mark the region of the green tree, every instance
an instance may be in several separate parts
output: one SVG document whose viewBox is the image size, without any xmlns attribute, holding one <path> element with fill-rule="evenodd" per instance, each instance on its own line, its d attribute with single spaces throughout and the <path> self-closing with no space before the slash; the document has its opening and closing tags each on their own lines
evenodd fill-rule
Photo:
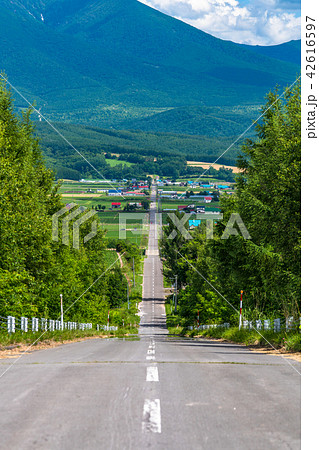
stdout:
<svg viewBox="0 0 319 450">
<path fill-rule="evenodd" d="M 80 242 L 79 249 L 52 240 L 52 215 L 64 206 L 58 193 L 59 185 L 54 185 L 54 174 L 45 167 L 38 140 L 35 136 L 34 127 L 30 120 L 31 109 L 24 112 L 20 118 L 14 112 L 12 98 L 4 83 L 0 83 L 0 255 L 0 315 L 40 315 L 58 318 L 60 310 L 59 299 L 62 293 L 66 312 L 65 320 L 86 320 L 91 317 L 105 320 L 105 310 L 101 308 L 101 304 L 119 304 L 125 300 L 125 281 L 118 267 L 109 267 L 105 254 L 106 243 L 102 231 L 98 231 L 96 235 L 84 245 L 84 237 L 92 230 L 93 217 L 80 227 Z"/>
<path fill-rule="evenodd" d="M 225 221 L 219 226 L 220 236 L 231 213 L 235 212 L 239 213 L 251 236 L 252 240 L 245 240 L 240 236 L 232 236 L 227 240 L 220 240 L 213 244 L 219 265 L 220 277 L 226 286 L 234 286 L 226 289 L 231 296 L 245 288 L 248 296 L 247 300 L 252 308 L 269 309 L 281 311 L 286 315 L 298 313 L 300 306 L 300 234 L 301 146 L 300 125 L 301 121 L 300 104 L 300 85 L 296 84 L 293 88 L 286 91 L 282 101 L 276 91 L 268 95 L 262 122 L 256 127 L 258 139 L 254 142 L 250 140 L 245 143 L 239 165 L 244 171 L 237 179 L 235 195 L 222 197 L 221 203 Z M 232 255 L 231 261 L 228 255 Z"/>
<path fill-rule="evenodd" d="M 178 272 L 182 281 L 179 294 L 179 310 L 181 315 L 192 322 L 198 309 L 202 319 L 208 321 L 233 321 L 236 315 L 231 305 L 237 310 L 240 290 L 244 290 L 245 304 L 256 315 L 264 313 L 270 316 L 274 314 L 297 315 L 300 311 L 300 158 L 301 148 L 300 125 L 300 85 L 296 83 L 292 89 L 287 89 L 281 101 L 277 91 L 268 95 L 261 123 L 256 127 L 257 137 L 256 141 L 249 140 L 244 144 L 238 166 L 244 170 L 236 179 L 234 195 L 222 194 L 221 199 L 221 208 L 224 219 L 216 224 L 213 239 L 205 240 L 205 230 L 200 226 L 192 234 L 194 240 L 186 240 L 179 235 L 173 241 L 167 238 L 174 228 L 171 222 L 166 228 L 161 245 L 162 253 L 164 257 L 164 273 L 170 276 Z M 223 233 L 232 213 L 239 213 L 252 239 L 246 239 L 239 233 L 223 240 Z M 191 263 L 186 266 L 182 255 Z M 179 252 L 179 258 L 175 255 Z"/>
</svg>

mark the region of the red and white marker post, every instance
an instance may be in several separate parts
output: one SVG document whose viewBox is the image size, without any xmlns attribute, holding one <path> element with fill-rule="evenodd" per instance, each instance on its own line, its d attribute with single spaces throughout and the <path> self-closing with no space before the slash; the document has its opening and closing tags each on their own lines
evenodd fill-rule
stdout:
<svg viewBox="0 0 319 450">
<path fill-rule="evenodd" d="M 199 311 L 198 309 L 197 320 L 197 327 L 199 330 Z"/>
<path fill-rule="evenodd" d="M 109 321 L 110 311 L 108 311 L 107 325 L 107 329 L 109 329 Z"/>
<path fill-rule="evenodd" d="M 241 290 L 240 306 L 240 310 L 239 323 L 239 330 L 241 329 L 242 325 L 242 308 L 243 294 L 243 290 Z"/>
<path fill-rule="evenodd" d="M 60 294 L 60 299 L 61 315 L 61 328 L 59 329 L 63 330 L 64 328 L 64 322 L 63 307 L 63 294 Z"/>
</svg>

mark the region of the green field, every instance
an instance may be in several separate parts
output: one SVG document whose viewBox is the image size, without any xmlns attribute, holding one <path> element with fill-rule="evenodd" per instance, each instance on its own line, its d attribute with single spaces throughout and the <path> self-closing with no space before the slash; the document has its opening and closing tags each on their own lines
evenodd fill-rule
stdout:
<svg viewBox="0 0 319 450">
<path fill-rule="evenodd" d="M 202 201 L 196 201 L 195 203 L 193 199 L 183 200 L 185 199 L 177 200 L 169 200 L 165 199 L 165 201 L 161 202 L 160 201 L 160 206 L 161 210 L 170 209 L 176 209 L 177 211 L 178 206 L 184 206 L 191 205 L 200 206 L 204 206 L 207 208 L 219 207 L 219 202 L 216 202 L 206 203 Z"/>
<path fill-rule="evenodd" d="M 135 165 L 135 164 L 130 162 L 114 159 L 110 159 L 106 158 L 105 161 L 108 164 L 112 167 L 114 167 L 122 164 L 124 166 L 130 167 Z"/>
<path fill-rule="evenodd" d="M 97 183 L 89 182 L 83 182 L 68 180 L 63 180 L 61 185 L 59 189 L 59 193 L 63 194 L 67 191 L 81 191 L 86 192 L 89 190 L 96 192 L 97 189 L 114 189 L 123 188 L 124 183 L 113 182 L 112 180 L 106 180 L 102 182 Z"/>
<path fill-rule="evenodd" d="M 101 183 L 97 184 L 89 183 L 70 182 L 64 181 L 59 190 L 63 195 L 62 199 L 65 204 L 71 203 L 75 203 L 79 206 L 83 206 L 89 209 L 98 209 L 97 213 L 100 223 L 99 227 L 104 232 L 107 239 L 126 239 L 144 249 L 147 244 L 147 234 L 143 234 L 142 231 L 147 232 L 147 228 L 143 227 L 143 220 L 148 223 L 148 214 L 145 210 L 138 209 L 134 212 L 128 213 L 122 210 L 128 203 L 139 202 L 147 197 L 136 197 L 108 196 L 104 193 L 97 197 L 94 196 L 97 189 L 104 189 L 110 187 L 108 183 Z M 120 218 L 123 213 L 128 214 L 135 214 L 132 219 L 126 217 L 126 225 L 122 225 L 120 230 Z M 121 202 L 121 209 L 112 209 L 112 203 Z M 66 191 L 74 191 L 83 192 L 83 194 L 76 193 L 67 195 Z M 123 186 L 118 183 L 112 183 L 112 188 L 117 188 Z M 87 190 L 94 191 L 91 197 Z M 112 257 L 117 257 L 116 254 L 111 257 L 110 264 L 113 262 Z M 135 217 L 137 212 L 140 217 Z M 85 194 L 85 198 L 80 196 Z"/>
</svg>

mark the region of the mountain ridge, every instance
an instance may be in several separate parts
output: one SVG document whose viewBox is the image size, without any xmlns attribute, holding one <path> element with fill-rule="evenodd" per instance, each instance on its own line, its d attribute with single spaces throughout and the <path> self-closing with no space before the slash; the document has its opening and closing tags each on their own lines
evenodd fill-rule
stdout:
<svg viewBox="0 0 319 450">
<path fill-rule="evenodd" d="M 39 0 L 35 1 L 1 0 L 0 21 L 7 27 L 1 27 L 0 68 L 6 72 L 11 82 L 26 94 L 31 102 L 34 98 L 44 114 L 51 120 L 85 123 L 102 127 L 120 127 L 124 124 L 138 120 L 141 127 L 145 118 L 152 116 L 152 122 L 156 123 L 157 117 L 152 113 L 155 108 L 176 108 L 213 107 L 241 105 L 261 105 L 266 93 L 277 84 L 284 86 L 292 83 L 300 70 L 298 59 L 298 47 L 293 42 L 272 48 L 261 48 L 238 44 L 216 38 L 134 0 L 101 0 L 94 2 L 87 0 L 73 2 L 62 0 Z M 193 133 L 193 122 L 183 128 L 183 133 Z M 119 109 L 126 112 L 128 117 L 121 121 L 118 115 Z M 23 101 L 17 99 L 18 107 L 23 107 Z M 212 121 L 211 135 L 216 132 Z M 200 120 L 197 116 L 195 130 Z M 180 110 L 174 115 L 180 118 Z"/>
</svg>

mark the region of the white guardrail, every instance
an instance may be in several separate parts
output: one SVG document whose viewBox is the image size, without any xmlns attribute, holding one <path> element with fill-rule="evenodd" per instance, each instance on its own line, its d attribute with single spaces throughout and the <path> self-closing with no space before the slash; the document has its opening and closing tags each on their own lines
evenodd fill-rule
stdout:
<svg viewBox="0 0 319 450">
<path fill-rule="evenodd" d="M 286 320 L 278 318 L 273 320 L 265 319 L 267 320 L 259 320 L 253 321 L 243 320 L 243 324 L 242 328 L 246 329 L 267 330 L 272 330 L 275 332 L 296 330 L 300 330 L 301 318 L 295 320 L 293 316 L 289 316 Z M 188 329 L 191 330 L 197 329 L 198 330 L 203 330 L 211 328 L 229 328 L 231 324 L 227 323 L 222 324 L 214 324 L 194 326 L 189 326 Z"/>
<path fill-rule="evenodd" d="M 54 320 L 42 318 L 41 319 L 34 317 L 30 319 L 26 317 L 17 318 L 13 316 L 9 316 L 7 317 L 0 317 L 0 329 L 6 329 L 8 333 L 14 333 L 17 331 L 26 332 L 51 331 L 74 330 L 93 330 L 93 323 L 64 322 L 58 320 Z M 96 327 L 97 331 L 101 330 L 106 331 L 117 331 L 119 327 L 115 326 L 103 325 L 97 324 Z"/>
</svg>

